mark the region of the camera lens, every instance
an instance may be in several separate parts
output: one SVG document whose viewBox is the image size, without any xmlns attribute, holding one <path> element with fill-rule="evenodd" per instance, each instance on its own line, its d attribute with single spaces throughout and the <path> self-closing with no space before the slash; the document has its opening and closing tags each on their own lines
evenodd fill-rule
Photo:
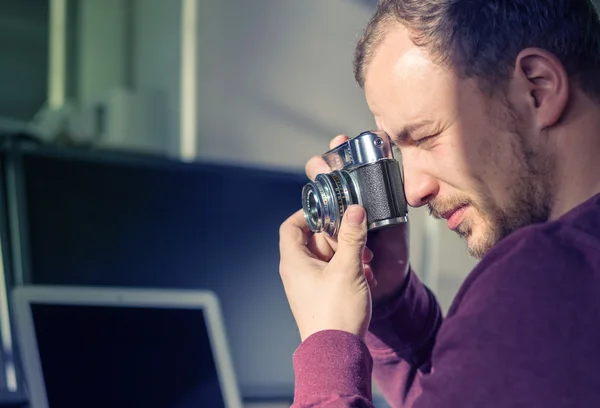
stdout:
<svg viewBox="0 0 600 408">
<path fill-rule="evenodd" d="M 311 231 L 316 232 L 322 232 L 324 228 L 324 209 L 322 196 L 318 186 L 314 183 L 310 183 L 304 186 L 302 194 L 303 196 L 303 202 L 304 216 Z"/>
<path fill-rule="evenodd" d="M 330 236 L 335 236 L 339 230 L 340 223 L 344 213 L 348 206 L 354 203 L 354 197 L 351 177 L 344 171 L 335 171 L 329 174 L 321 174 L 317 176 L 314 182 L 306 184 L 303 189 L 302 195 L 304 214 L 309 227 L 315 233 L 325 232 Z"/>
<path fill-rule="evenodd" d="M 309 216 L 314 220 L 320 220 L 322 217 L 322 209 L 317 200 L 314 194 L 314 190 L 313 192 L 312 190 L 308 192 L 308 200 Z"/>
<path fill-rule="evenodd" d="M 323 201 L 320 197 L 320 193 L 317 187 L 312 183 L 305 185 L 303 192 L 303 206 L 305 218 L 311 230 L 317 232 L 322 232 L 324 222 L 323 215 Z"/>
</svg>

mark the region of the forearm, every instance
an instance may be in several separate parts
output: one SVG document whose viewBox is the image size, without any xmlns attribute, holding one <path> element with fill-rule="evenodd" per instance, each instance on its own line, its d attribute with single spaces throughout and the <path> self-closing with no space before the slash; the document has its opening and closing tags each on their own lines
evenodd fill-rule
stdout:
<svg viewBox="0 0 600 408">
<path fill-rule="evenodd" d="M 378 386 L 392 407 L 410 407 L 415 398 L 420 394 L 420 379 L 422 375 L 428 373 L 431 368 L 431 355 L 437 332 L 442 322 L 442 313 L 434 295 L 423 285 L 412 271 L 408 276 L 406 284 L 402 292 L 395 300 L 375 308 L 366 341 L 373 359 L 373 376 Z"/>
</svg>

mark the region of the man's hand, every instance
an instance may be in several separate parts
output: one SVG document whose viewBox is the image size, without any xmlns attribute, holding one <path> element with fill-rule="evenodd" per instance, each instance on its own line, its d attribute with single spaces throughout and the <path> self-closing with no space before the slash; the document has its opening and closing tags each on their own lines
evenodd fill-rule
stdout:
<svg viewBox="0 0 600 408">
<path fill-rule="evenodd" d="M 367 236 L 365 219 L 358 226 L 348 222 L 348 217 L 356 215 L 355 210 L 367 218 L 361 206 L 352 206 L 345 212 L 338 238 L 331 238 L 324 234 L 313 234 L 306 223 L 302 210 L 293 215 L 280 228 L 280 247 L 281 255 L 280 272 L 288 300 L 300 331 L 302 341 L 317 331 L 332 329 L 348 331 L 364 338 L 370 321 L 372 307 L 370 302 L 382 302 L 398 294 L 409 270 L 408 255 L 408 224 L 401 225 L 368 233 L 368 244 L 371 249 L 365 247 Z M 306 166 L 306 173 L 312 181 L 319 173 L 330 173 L 330 169 L 321 157 L 317 156 L 309 160 Z M 331 141 L 330 149 L 349 140 L 346 136 L 340 135 Z"/>
<path fill-rule="evenodd" d="M 386 228 L 368 233 L 367 248 L 364 253 L 368 256 L 364 266 L 367 277 L 372 281 L 371 288 L 372 301 L 377 304 L 397 295 L 404 282 L 409 270 L 409 227 L 407 223 L 393 227 Z M 318 234 L 313 238 L 310 249 L 321 255 L 324 261 L 330 260 L 337 248 L 336 239 L 328 237 L 324 234 Z M 315 156 L 306 163 L 306 174 L 313 182 L 318 174 L 332 172 L 321 156 Z M 330 142 L 330 149 L 348 141 L 348 137 L 340 134 Z M 370 278 L 374 275 L 374 279 Z"/>
<path fill-rule="evenodd" d="M 280 271 L 287 297 L 300 332 L 302 341 L 314 333 L 324 330 L 341 330 L 355 334 L 364 339 L 371 317 L 371 301 L 369 279 L 365 274 L 363 262 L 370 260 L 371 255 L 364 252 L 367 235 L 366 214 L 362 207 L 356 205 L 348 208 L 343 218 L 338 236 L 335 255 L 325 241 L 317 239 L 307 226 L 302 209 L 296 213 L 283 223 L 280 229 L 280 250 L 281 256 Z"/>
</svg>

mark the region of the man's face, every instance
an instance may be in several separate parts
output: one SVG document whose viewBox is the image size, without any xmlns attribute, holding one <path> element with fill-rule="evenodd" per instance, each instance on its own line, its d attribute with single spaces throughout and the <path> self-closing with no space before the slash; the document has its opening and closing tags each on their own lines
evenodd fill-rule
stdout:
<svg viewBox="0 0 600 408">
<path fill-rule="evenodd" d="M 366 70 L 365 87 L 367 102 L 375 118 L 378 128 L 388 133 L 402 154 L 406 197 L 411 206 L 428 205 L 433 216 L 446 219 L 449 227 L 466 239 L 469 251 L 473 256 L 481 258 L 501 239 L 519 227 L 548 219 L 553 198 L 551 181 L 554 165 L 552 158 L 542 147 L 526 113 L 515 111 L 508 99 L 501 96 L 493 97 L 482 94 L 473 79 L 460 79 L 452 70 L 436 65 L 424 50 L 414 45 L 403 27 L 399 26 L 387 33 Z"/>
</svg>

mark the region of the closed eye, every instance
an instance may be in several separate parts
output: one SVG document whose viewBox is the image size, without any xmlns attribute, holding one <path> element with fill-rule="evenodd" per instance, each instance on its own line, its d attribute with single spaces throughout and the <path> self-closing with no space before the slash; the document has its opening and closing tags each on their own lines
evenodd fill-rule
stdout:
<svg viewBox="0 0 600 408">
<path fill-rule="evenodd" d="M 431 135 L 417 140 L 411 139 L 409 138 L 407 142 L 406 140 L 403 144 L 406 146 L 423 147 L 427 146 L 427 143 L 431 142 L 437 135 Z M 401 149 L 396 142 L 392 146 L 392 150 L 394 154 L 401 154 Z"/>
<path fill-rule="evenodd" d="M 418 139 L 413 142 L 415 146 L 420 147 L 426 146 L 427 144 L 432 142 L 435 138 L 441 134 L 441 132 L 435 134 Z"/>
<path fill-rule="evenodd" d="M 421 146 L 432 139 L 435 136 L 428 136 L 414 141 L 414 145 L 418 147 Z"/>
</svg>

